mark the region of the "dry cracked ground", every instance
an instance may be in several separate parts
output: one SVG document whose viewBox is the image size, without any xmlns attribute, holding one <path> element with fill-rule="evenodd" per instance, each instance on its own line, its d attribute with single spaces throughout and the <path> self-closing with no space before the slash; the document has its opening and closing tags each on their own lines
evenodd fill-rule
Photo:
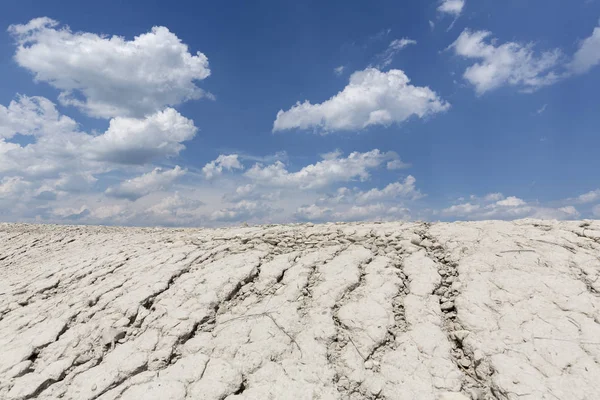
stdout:
<svg viewBox="0 0 600 400">
<path fill-rule="evenodd" d="M 7 399 L 321 399 L 413 399 L 428 400 L 503 399 L 600 399 L 600 222 L 558 222 L 523 220 L 514 222 L 424 223 L 387 223 L 278 225 L 222 229 L 151 229 L 0 224 L 0 399 Z"/>
</svg>

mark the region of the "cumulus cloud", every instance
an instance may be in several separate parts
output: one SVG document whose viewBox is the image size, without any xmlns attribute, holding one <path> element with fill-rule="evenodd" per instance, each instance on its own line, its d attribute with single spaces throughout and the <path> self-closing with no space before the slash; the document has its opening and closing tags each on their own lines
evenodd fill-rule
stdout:
<svg viewBox="0 0 600 400">
<path fill-rule="evenodd" d="M 66 173 L 61 173 L 60 178 L 54 181 L 54 189 L 67 192 L 73 193 L 82 192 L 88 190 L 97 182 L 97 178 L 94 177 L 91 173 L 83 171 L 84 172 Z"/>
<path fill-rule="evenodd" d="M 185 101 L 202 97 L 205 93 L 195 83 L 210 76 L 207 57 L 200 52 L 190 53 L 187 45 L 165 27 L 155 27 L 149 32 L 136 36 L 132 41 L 118 36 L 108 36 L 85 32 L 73 32 L 67 27 L 58 28 L 59 22 L 46 17 L 32 19 L 27 24 L 11 25 L 9 31 L 17 41 L 17 49 L 14 57 L 17 63 L 31 72 L 37 81 L 46 82 L 60 90 L 59 100 L 62 104 L 75 106 L 91 116 L 105 118 L 118 117 L 140 117 L 157 111 L 169 105 L 176 105 Z"/>
<path fill-rule="evenodd" d="M 409 209 L 403 204 L 407 201 L 411 202 L 424 197 L 415 186 L 416 179 L 410 175 L 401 182 L 394 182 L 389 184 L 382 189 L 374 188 L 367 190 L 352 189 L 345 187 L 340 187 L 334 192 L 318 199 L 315 203 L 298 207 L 293 215 L 299 220 L 322 221 L 327 220 L 344 221 L 408 219 L 410 214 Z"/>
<path fill-rule="evenodd" d="M 458 218 L 470 220 L 499 219 L 512 219 L 529 217 L 543 219 L 572 219 L 580 217 L 579 211 L 573 206 L 569 205 L 560 207 L 555 207 L 543 206 L 536 202 L 529 202 L 514 196 L 505 197 L 500 193 L 492 193 L 480 198 L 476 196 L 471 196 L 471 202 L 456 204 L 441 210 L 440 214 L 445 217 Z"/>
<path fill-rule="evenodd" d="M 298 207 L 294 215 L 295 218 L 302 221 L 318 221 L 325 220 L 331 217 L 333 211 L 331 208 L 319 206 L 315 204 L 310 205 Z"/>
<path fill-rule="evenodd" d="M 11 101 L 8 107 L 0 105 L 0 138 L 10 139 L 16 134 L 35 136 L 52 135 L 62 132 L 76 131 L 79 125 L 71 118 L 59 114 L 52 102 L 45 98 L 36 96 L 30 97 L 18 95 L 16 99 Z"/>
<path fill-rule="evenodd" d="M 109 196 L 128 199 L 133 201 L 150 193 L 156 191 L 168 189 L 172 185 L 174 181 L 184 175 L 186 171 L 177 166 L 173 169 L 164 171 L 160 168 L 156 168 L 152 171 L 132 179 L 127 180 L 116 186 L 106 189 L 105 194 Z"/>
<path fill-rule="evenodd" d="M 582 195 L 578 196 L 577 200 L 581 203 L 589 203 L 594 202 L 600 200 L 600 189 L 596 189 L 598 190 L 591 191 Z"/>
<path fill-rule="evenodd" d="M 451 105 L 439 97 L 436 93 L 427 87 L 414 86 L 409 84 L 410 80 L 402 70 L 393 69 L 384 73 L 372 67 L 352 74 L 348 85 L 339 93 L 322 103 L 318 104 L 311 104 L 308 100 L 303 103 L 298 103 L 287 111 L 279 110 L 272 131 L 279 131 L 296 128 L 303 129 L 315 128 L 325 133 L 344 130 L 359 130 L 375 125 L 389 126 L 394 123 L 400 123 L 413 116 L 421 118 L 448 110 Z"/>
<path fill-rule="evenodd" d="M 596 26 L 591 35 L 582 41 L 579 45 L 578 49 L 574 55 L 572 60 L 569 65 L 569 69 L 574 73 L 584 73 L 600 63 L 600 26 Z"/>
<path fill-rule="evenodd" d="M 385 68 L 391 64 L 395 55 L 400 51 L 409 45 L 413 45 L 418 44 L 416 40 L 405 38 L 400 39 L 396 39 L 391 42 L 390 43 L 385 51 L 377 56 L 379 60 L 376 66 L 379 70 Z"/>
<path fill-rule="evenodd" d="M 202 172 L 206 179 L 211 179 L 222 174 L 223 169 L 230 171 L 234 169 L 243 169 L 242 165 L 238 159 L 238 154 L 232 154 L 230 155 L 219 155 L 218 158 L 208 163 L 202 168 Z"/>
<path fill-rule="evenodd" d="M 395 170 L 402 169 L 410 167 L 410 164 L 408 164 L 399 159 L 397 159 L 395 160 L 389 161 L 387 164 L 387 169 L 390 170 Z"/>
<path fill-rule="evenodd" d="M 504 195 L 501 193 L 498 192 L 494 193 L 490 193 L 484 196 L 484 201 L 491 201 L 493 202 L 498 201 L 504 199 Z"/>
<path fill-rule="evenodd" d="M 71 119 L 59 114 L 53 103 L 44 98 L 21 96 L 7 107 L 0 106 L 0 173 L 32 177 L 57 177 L 62 173 L 70 174 L 74 171 L 91 174 L 116 168 L 119 164 L 123 165 L 142 164 L 161 158 L 175 156 L 185 147 L 181 142 L 192 139 L 197 130 L 192 121 L 182 116 L 175 110 L 170 108 L 141 119 L 136 119 L 120 117 L 112 119 L 107 130 L 96 136 L 79 130 L 79 125 Z M 9 141 L 16 133 L 34 136 L 34 142 L 24 146 Z"/>
<path fill-rule="evenodd" d="M 191 140 L 195 135 L 197 131 L 193 121 L 184 117 L 171 107 L 141 119 L 118 117 L 111 120 L 109 127 L 105 133 L 92 139 L 87 151 L 94 159 L 123 164 L 144 164 L 157 159 L 178 155 L 185 147 L 181 142 Z"/>
<path fill-rule="evenodd" d="M 80 170 L 82 166 L 80 162 L 81 148 L 91 140 L 92 136 L 79 131 L 79 125 L 73 120 L 59 114 L 53 103 L 43 97 L 34 97 L 20 96 L 6 107 L 0 105 L 0 174 L 15 175 L 27 177 L 56 177 L 63 171 L 68 172 Z M 35 141 L 27 145 L 21 145 L 11 141 L 16 134 L 31 136 Z"/>
<path fill-rule="evenodd" d="M 5 199 L 8 198 L 13 198 L 18 196 L 29 189 L 31 187 L 31 183 L 27 181 L 20 177 L 3 177 L 0 181 L 0 197 Z"/>
<path fill-rule="evenodd" d="M 261 217 L 265 217 L 274 211 L 270 205 L 263 203 L 245 200 L 242 200 L 231 207 L 222 209 L 212 212 L 210 219 L 214 221 L 220 221 L 227 222 L 245 220 L 249 220 Z"/>
<path fill-rule="evenodd" d="M 142 164 L 165 157 L 174 156 L 184 147 L 181 141 L 192 139 L 196 130 L 192 121 L 185 118 L 172 109 L 150 115 L 144 119 L 136 119 L 120 117 L 113 119 L 105 132 L 92 134 L 82 131 L 75 121 L 59 113 L 53 103 L 44 98 L 20 96 L 7 107 L 0 106 L 0 176 L 4 176 L 2 190 L 13 194 L 0 195 L 0 205 L 7 208 L 11 203 L 9 216 L 33 217 L 52 222 L 64 220 L 88 221 L 94 223 L 127 223 L 126 214 L 133 218 L 142 218 L 138 212 L 134 212 L 126 207 L 109 217 L 108 211 L 117 209 L 112 203 L 97 214 L 98 202 L 102 197 L 97 178 L 108 172 L 117 177 L 130 175 L 134 164 Z M 155 172 L 111 188 L 105 193 L 114 199 L 134 199 L 161 186 L 157 181 L 152 187 L 152 178 L 163 177 L 163 183 L 169 176 L 183 174 L 180 168 L 163 173 Z M 16 134 L 31 136 L 33 142 L 26 144 L 14 142 Z M 64 204 L 74 202 L 83 195 L 86 200 L 68 207 Z M 51 205 L 60 203 L 62 211 L 55 213 Z M 89 213 L 82 209 L 83 205 Z"/>
<path fill-rule="evenodd" d="M 449 14 L 457 18 L 462 12 L 465 5 L 465 0 L 442 0 L 441 4 L 438 6 L 437 10 L 442 13 Z"/>
<path fill-rule="evenodd" d="M 489 31 L 477 31 L 473 32 L 467 29 L 463 31 L 454 43 L 450 45 L 456 54 L 465 58 L 480 61 L 465 69 L 463 77 L 474 86 L 477 93 L 482 94 L 506 85 L 515 86 L 524 91 L 533 91 L 541 87 L 555 83 L 559 79 L 559 75 L 553 70 L 559 63 L 562 56 L 560 50 L 556 49 L 543 52 L 539 55 L 534 52 L 532 44 L 522 44 L 514 42 L 508 42 L 497 46 L 494 40 L 486 41 L 491 35 Z"/>
<path fill-rule="evenodd" d="M 362 192 L 356 196 L 356 201 L 359 203 L 364 203 L 389 199 L 394 199 L 400 197 L 409 198 L 413 200 L 423 197 L 423 195 L 416 189 L 415 185 L 416 179 L 410 175 L 402 182 L 397 182 L 391 183 L 381 190 L 376 188 L 371 189 L 365 192 Z"/>
<path fill-rule="evenodd" d="M 523 200 L 514 196 L 510 196 L 505 199 L 501 200 L 498 200 L 495 204 L 499 206 L 517 207 L 522 206 L 526 204 Z"/>
<path fill-rule="evenodd" d="M 303 189 L 312 189 L 325 187 L 335 183 L 344 182 L 356 179 L 365 180 L 370 177 L 369 171 L 378 167 L 390 160 L 398 160 L 398 155 L 393 152 L 384 153 L 376 149 L 365 153 L 354 152 L 343 158 L 339 152 L 328 153 L 322 161 L 304 167 L 296 172 L 289 172 L 285 164 L 279 161 L 267 166 L 256 164 L 243 175 L 258 184 L 279 187 L 291 187 Z"/>
</svg>

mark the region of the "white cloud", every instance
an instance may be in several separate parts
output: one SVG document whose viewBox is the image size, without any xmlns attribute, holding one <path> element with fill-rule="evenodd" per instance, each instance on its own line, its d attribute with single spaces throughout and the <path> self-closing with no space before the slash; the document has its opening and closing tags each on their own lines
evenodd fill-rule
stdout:
<svg viewBox="0 0 600 400">
<path fill-rule="evenodd" d="M 336 152 L 327 154 L 323 160 L 311 165 L 306 166 L 296 172 L 289 172 L 285 164 L 279 161 L 267 166 L 256 164 L 243 175 L 260 185 L 280 187 L 292 187 L 302 189 L 312 189 L 325 187 L 338 182 L 345 182 L 356 179 L 365 180 L 369 178 L 369 171 L 378 167 L 389 160 L 398 159 L 398 155 L 393 152 L 383 153 L 376 149 L 365 153 L 353 152 L 346 158 L 342 158 L 340 153 Z"/>
<path fill-rule="evenodd" d="M 535 202 L 529 202 L 514 196 L 509 196 L 505 198 L 501 193 L 490 193 L 482 198 L 472 195 L 470 202 L 456 204 L 441 210 L 440 214 L 445 217 L 460 218 L 470 220 L 501 219 L 506 219 L 508 220 L 527 217 L 543 219 L 572 219 L 580 217 L 579 211 L 571 205 L 559 207 L 550 207 L 541 205 Z"/>
<path fill-rule="evenodd" d="M 313 205 L 298 207 L 294 215 L 298 220 L 315 221 L 319 221 L 324 220 L 330 217 L 333 211 L 331 208 L 318 206 L 319 205 L 311 204 Z"/>
<path fill-rule="evenodd" d="M 31 187 L 31 183 L 27 181 L 20 177 L 3 177 L 0 181 L 0 197 L 5 199 L 10 198 L 15 198 L 22 194 L 26 191 Z"/>
<path fill-rule="evenodd" d="M 547 108 L 547 104 L 544 104 L 542 107 L 537 110 L 536 109 L 536 114 L 541 114 L 545 112 Z"/>
<path fill-rule="evenodd" d="M 114 169 L 120 165 L 143 164 L 158 159 L 177 155 L 185 146 L 181 143 L 194 137 L 196 129 L 192 121 L 183 117 L 176 111 L 170 108 L 142 119 L 136 119 L 120 117 L 111 120 L 108 130 L 96 136 L 80 131 L 77 123 L 68 117 L 59 114 L 53 103 L 44 98 L 20 96 L 7 107 L 0 106 L 0 174 L 40 178 L 56 178 L 66 175 L 72 176 L 74 171 L 88 175 Z M 33 136 L 34 142 L 27 145 L 10 142 L 16 133 Z"/>
<path fill-rule="evenodd" d="M 575 73 L 584 73 L 600 63 L 600 26 L 594 28 L 592 34 L 581 42 L 578 49 L 574 55 L 572 60 L 569 65 L 570 70 Z"/>
<path fill-rule="evenodd" d="M 442 214 L 458 217 L 465 217 L 473 215 L 475 212 L 480 210 L 480 206 L 476 204 L 466 203 L 461 204 L 453 205 L 449 207 L 442 210 Z"/>
<path fill-rule="evenodd" d="M 393 40 L 385 51 L 377 56 L 380 61 L 376 65 L 377 69 L 382 69 L 390 65 L 392 61 L 394 56 L 400 51 L 409 45 L 413 45 L 417 44 L 417 41 L 411 39 L 405 38 Z"/>
<path fill-rule="evenodd" d="M 156 168 L 152 171 L 132 179 L 127 180 L 116 186 L 108 188 L 105 192 L 106 195 L 119 198 L 124 198 L 133 201 L 150 193 L 155 191 L 166 190 L 172 185 L 174 181 L 184 175 L 186 171 L 177 166 L 173 169 L 164 171 L 160 168 Z"/>
<path fill-rule="evenodd" d="M 10 25 L 9 31 L 17 41 L 16 62 L 33 73 L 36 80 L 46 82 L 61 91 L 59 98 L 62 104 L 75 106 L 91 116 L 106 118 L 118 116 L 139 117 L 155 112 L 168 105 L 176 105 L 185 101 L 202 97 L 204 93 L 194 82 L 204 79 L 210 75 L 207 57 L 201 53 L 191 54 L 185 44 L 165 27 L 154 27 L 150 32 L 142 34 L 130 40 L 117 36 L 112 37 L 85 32 L 73 32 L 67 27 L 57 28 L 59 22 L 44 17 L 35 19 L 24 25 Z"/>
<path fill-rule="evenodd" d="M 578 196 L 577 200 L 581 203 L 589 203 L 594 202 L 600 200 L 600 189 L 596 189 L 598 190 L 591 191 L 582 195 Z"/>
<path fill-rule="evenodd" d="M 499 206 L 516 207 L 522 206 L 526 204 L 523 200 L 514 196 L 510 196 L 505 199 L 497 201 L 495 204 Z"/>
<path fill-rule="evenodd" d="M 88 190 L 97 182 L 97 178 L 94 177 L 91 173 L 87 172 L 77 172 L 75 173 L 61 173 L 59 178 L 54 183 L 54 189 L 72 193 L 82 192 Z"/>
<path fill-rule="evenodd" d="M 87 150 L 93 159 L 123 164 L 144 164 L 157 159 L 179 155 L 177 154 L 186 147 L 180 142 L 191 140 L 195 135 L 197 130 L 193 121 L 184 117 L 171 107 L 148 116 L 143 119 L 138 119 L 123 117 L 118 117 L 111 120 L 108 130 L 103 134 L 92 139 Z"/>
<path fill-rule="evenodd" d="M 421 87 L 410 85 L 410 81 L 403 71 L 394 69 L 387 72 L 382 72 L 373 68 L 353 73 L 350 78 L 349 84 L 339 93 L 322 103 L 318 104 L 312 104 L 308 101 L 298 103 L 287 111 L 279 110 L 272 131 L 279 131 L 296 128 L 302 129 L 317 128 L 324 133 L 343 130 L 359 130 L 374 125 L 388 126 L 394 123 L 401 123 L 412 116 L 423 117 L 448 110 L 451 105 L 439 98 L 437 94 L 427 87 Z"/>
<path fill-rule="evenodd" d="M 357 221 L 380 220 L 406 220 L 410 219 L 410 211 L 408 208 L 400 207 L 390 207 L 384 204 L 376 203 L 377 204 L 361 205 L 354 205 L 350 208 L 339 211 L 333 214 L 333 218 L 336 220 L 345 221 Z"/>
<path fill-rule="evenodd" d="M 597 205 L 592 208 L 592 212 L 594 216 L 599 217 L 600 217 L 600 204 L 598 205 Z"/>
<path fill-rule="evenodd" d="M 250 220 L 261 217 L 264 217 L 274 211 L 268 204 L 245 200 L 242 200 L 234 205 L 233 207 L 225 208 L 215 211 L 211 214 L 210 219 L 214 221 L 221 221 L 225 222 L 245 220 Z"/>
<path fill-rule="evenodd" d="M 477 93 L 481 94 L 505 85 L 516 86 L 525 91 L 532 91 L 544 86 L 555 83 L 560 77 L 552 70 L 558 65 L 561 58 L 561 53 L 559 49 L 543 52 L 537 56 L 534 52 L 532 43 L 525 45 L 513 42 L 508 42 L 497 46 L 494 39 L 486 44 L 486 39 L 490 37 L 491 32 L 485 31 L 476 31 L 464 30 L 450 48 L 454 49 L 456 54 L 465 58 L 481 60 L 466 69 L 462 76 L 474 86 Z"/>
<path fill-rule="evenodd" d="M 60 132 L 76 131 L 78 128 L 78 124 L 70 118 L 59 114 L 52 102 L 45 98 L 41 97 L 30 97 L 18 95 L 16 100 L 11 101 L 8 107 L 0 106 L 0 138 L 10 139 L 16 134 L 36 136 L 51 135 Z"/>
<path fill-rule="evenodd" d="M 410 164 L 405 163 L 401 160 L 400 159 L 396 159 L 396 160 L 389 161 L 386 166 L 388 170 L 395 170 L 402 169 L 410 167 Z"/>
<path fill-rule="evenodd" d="M 41 97 L 34 97 L 20 96 L 6 107 L 0 105 L 0 174 L 33 177 L 57 177 L 61 171 L 70 172 L 89 168 L 81 166 L 80 159 L 81 148 L 91 140 L 92 136 L 79 131 L 77 123 L 70 118 L 60 115 L 51 101 Z M 27 145 L 21 145 L 10 141 L 16 134 L 32 136 L 34 142 Z"/>
<path fill-rule="evenodd" d="M 382 189 L 374 188 L 362 191 L 356 188 L 352 189 L 344 187 L 338 188 L 335 192 L 320 198 L 313 204 L 298 207 L 294 215 L 297 219 L 302 220 L 322 221 L 326 220 L 343 221 L 408 219 L 410 215 L 409 209 L 404 206 L 404 201 L 414 201 L 424 197 L 415 186 L 416 178 L 409 176 L 402 182 L 390 183 Z"/>
<path fill-rule="evenodd" d="M 409 198 L 415 200 L 424 196 L 416 189 L 415 185 L 416 179 L 410 175 L 405 178 L 404 182 L 397 182 L 391 183 L 384 188 L 380 190 L 376 188 L 371 189 L 368 191 L 360 193 L 356 197 L 356 201 L 359 203 L 366 203 L 374 201 L 379 201 L 387 199 L 392 199 L 400 197 Z"/>
<path fill-rule="evenodd" d="M 205 165 L 202 169 L 202 171 L 206 179 L 211 179 L 222 174 L 223 169 L 230 171 L 234 169 L 243 169 L 242 165 L 238 159 L 238 154 L 232 154 L 230 155 L 219 155 L 216 159 Z"/>
<path fill-rule="evenodd" d="M 498 193 L 490 193 L 483 197 L 484 201 L 498 201 L 503 199 L 504 197 L 502 193 L 500 193 L 496 192 Z"/>
<path fill-rule="evenodd" d="M 202 214 L 199 210 L 204 204 L 202 201 L 181 195 L 179 192 L 175 192 L 175 193 L 161 199 L 157 202 L 147 208 L 146 214 L 153 216 L 155 220 L 162 221 L 166 219 L 172 223 L 170 224 L 181 224 L 183 219 L 188 218 L 196 219 Z"/>
<path fill-rule="evenodd" d="M 340 66 L 339 66 L 335 68 L 334 69 L 334 73 L 339 76 L 342 74 L 345 68 L 346 67 L 342 65 Z"/>
<path fill-rule="evenodd" d="M 465 5 L 465 0 L 442 0 L 441 4 L 439 5 L 437 9 L 439 12 L 449 14 L 453 16 L 458 17 L 462 12 Z"/>
</svg>

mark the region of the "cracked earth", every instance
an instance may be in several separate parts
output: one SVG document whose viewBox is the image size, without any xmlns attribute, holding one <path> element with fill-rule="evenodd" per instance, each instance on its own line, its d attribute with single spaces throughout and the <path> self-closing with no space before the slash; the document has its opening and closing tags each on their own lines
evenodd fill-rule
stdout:
<svg viewBox="0 0 600 400">
<path fill-rule="evenodd" d="M 600 399 L 600 222 L 563 222 L 523 220 L 511 222 L 427 223 L 380 223 L 279 225 L 222 229 L 169 229 L 47 226 L 0 224 L 0 398 L 5 399 L 272 399 L 418 399 L 422 400 L 553 399 Z"/>
</svg>

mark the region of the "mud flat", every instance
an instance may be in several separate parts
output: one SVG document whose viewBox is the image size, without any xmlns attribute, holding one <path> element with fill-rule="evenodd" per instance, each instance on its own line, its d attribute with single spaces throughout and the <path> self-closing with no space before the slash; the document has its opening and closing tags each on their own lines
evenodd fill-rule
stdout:
<svg viewBox="0 0 600 400">
<path fill-rule="evenodd" d="M 0 398 L 5 399 L 353 399 L 459 400 L 478 399 L 600 399 L 600 221 L 565 222 L 522 220 L 512 222 L 307 224 L 215 229 L 162 229 L 0 224 Z"/>
</svg>

